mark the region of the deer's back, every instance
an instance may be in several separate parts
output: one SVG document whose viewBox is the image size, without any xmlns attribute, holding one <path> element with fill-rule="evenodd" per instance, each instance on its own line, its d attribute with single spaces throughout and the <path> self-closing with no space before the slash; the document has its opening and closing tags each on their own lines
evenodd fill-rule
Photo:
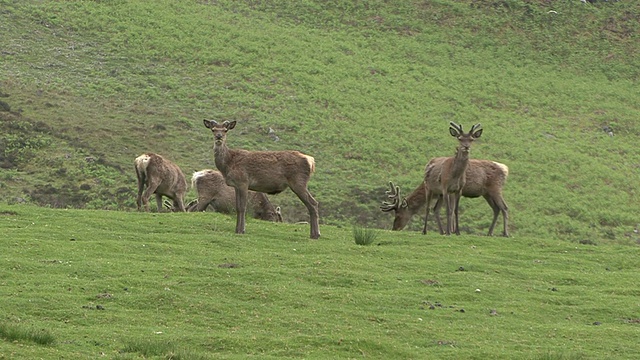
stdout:
<svg viewBox="0 0 640 360">
<path fill-rule="evenodd" d="M 481 196 L 492 191 L 497 191 L 501 190 L 505 183 L 508 175 L 508 167 L 500 163 L 488 160 L 470 159 L 465 174 L 466 181 L 461 194 L 466 197 L 476 197 Z M 442 171 L 447 161 L 448 157 L 438 157 L 430 160 L 425 169 L 425 181 L 432 193 L 440 194 L 441 181 Z"/>
<path fill-rule="evenodd" d="M 146 153 L 136 159 L 136 165 L 141 164 L 144 168 L 147 183 L 152 182 L 160 182 L 156 192 L 165 195 L 170 196 L 174 193 L 185 193 L 187 188 L 186 180 L 180 168 L 175 164 L 169 160 L 155 153 Z"/>
<path fill-rule="evenodd" d="M 194 173 L 192 177 L 192 187 L 195 188 L 198 195 L 198 201 L 210 203 L 217 212 L 227 213 L 231 213 L 235 212 L 235 189 L 226 184 L 224 177 L 220 171 L 206 169 Z M 275 213 L 275 208 L 270 202 L 265 194 L 252 191 L 248 191 L 248 205 L 253 208 L 255 213 L 259 214 L 261 218 L 269 216 L 261 214 L 271 212 Z M 266 219 L 271 221 L 271 218 Z"/>
<path fill-rule="evenodd" d="M 212 198 L 220 196 L 223 197 L 235 198 L 234 189 L 226 185 L 223 175 L 218 171 L 209 169 L 205 169 L 194 173 L 192 177 L 192 187 L 194 187 L 199 195 L 205 195 Z"/>
<path fill-rule="evenodd" d="M 444 157 L 438 157 L 430 160 L 425 169 L 425 177 L 424 181 L 426 186 L 432 194 L 441 194 L 441 183 L 442 171 L 446 162 L 450 158 Z"/>
<path fill-rule="evenodd" d="M 501 191 L 501 190 L 505 183 L 508 175 L 508 168 L 506 165 L 496 162 L 488 160 L 470 159 L 466 174 L 466 183 L 463 189 L 463 195 L 469 197 L 480 196 L 495 191 Z"/>
<path fill-rule="evenodd" d="M 275 194 L 284 191 L 290 184 L 302 181 L 306 183 L 315 169 L 315 160 L 311 157 L 296 151 L 261 151 L 229 150 L 229 160 L 224 170 L 224 175 L 228 183 L 232 185 L 246 183 L 249 189 L 270 194 Z"/>
<path fill-rule="evenodd" d="M 239 150 L 232 150 L 229 164 L 228 171 L 232 171 L 236 168 L 242 169 L 254 173 L 262 173 L 267 172 L 284 175 L 294 169 L 298 171 L 302 171 L 310 174 L 315 166 L 312 157 L 303 154 L 297 151 L 251 151 Z"/>
<path fill-rule="evenodd" d="M 197 193 L 199 202 L 211 203 L 211 204 L 217 212 L 230 213 L 235 211 L 235 190 L 226 184 L 223 175 L 218 171 L 209 169 L 205 169 L 194 173 L 192 177 L 192 187 L 194 187 Z"/>
</svg>

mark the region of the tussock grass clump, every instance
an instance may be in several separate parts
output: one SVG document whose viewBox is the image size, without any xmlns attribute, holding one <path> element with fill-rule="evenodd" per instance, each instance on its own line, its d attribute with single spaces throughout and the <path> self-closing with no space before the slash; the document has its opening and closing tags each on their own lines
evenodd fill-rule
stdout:
<svg viewBox="0 0 640 360">
<path fill-rule="evenodd" d="M 8 324 L 0 324 L 0 337 L 11 342 L 31 342 L 42 345 L 52 345 L 56 338 L 46 329 L 37 330 L 25 328 L 20 326 Z"/>
<path fill-rule="evenodd" d="M 135 340 L 127 343 L 121 351 L 121 353 L 136 353 L 142 355 L 146 358 L 152 356 L 157 356 L 164 359 L 181 360 L 191 359 L 198 360 L 205 360 L 210 358 L 196 353 L 192 351 L 181 349 L 177 349 L 175 345 L 170 342 L 138 340 Z"/>
<path fill-rule="evenodd" d="M 544 354 L 537 357 L 532 357 L 532 359 L 545 360 L 572 360 L 583 359 L 585 355 L 579 354 L 574 354 L 554 353 L 546 353 L 548 354 Z"/>
<path fill-rule="evenodd" d="M 378 234 L 374 229 L 359 227 L 353 227 L 353 234 L 356 245 L 369 245 L 373 243 L 377 238 Z"/>
</svg>

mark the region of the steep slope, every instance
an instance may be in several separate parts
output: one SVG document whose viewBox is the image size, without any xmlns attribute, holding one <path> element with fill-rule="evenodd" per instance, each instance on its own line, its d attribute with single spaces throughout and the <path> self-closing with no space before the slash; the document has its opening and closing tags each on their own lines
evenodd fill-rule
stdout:
<svg viewBox="0 0 640 360">
<path fill-rule="evenodd" d="M 635 144 L 640 131 L 637 106 L 639 4 L 630 3 L 527 1 L 330 2 L 310 1 L 299 4 L 275 1 L 157 2 L 23 2 L 2 0 L 0 90 L 11 111 L 2 114 L 2 195 L 5 201 L 29 201 L 45 206 L 120 209 L 134 209 L 135 178 L 132 169 L 133 157 L 144 151 L 157 151 L 179 164 L 185 173 L 213 166 L 210 136 L 202 126 L 202 118 L 238 120 L 238 132 L 229 137 L 230 146 L 252 149 L 298 149 L 315 157 L 318 169 L 309 186 L 320 202 L 323 222 L 389 227 L 392 218 L 378 210 L 388 180 L 397 182 L 405 194 L 420 183 L 424 166 L 431 157 L 451 155 L 456 143 L 447 133 L 449 120 L 467 125 L 481 121 L 486 132 L 470 156 L 503 162 L 511 168 L 504 195 L 511 209 L 511 233 L 562 237 L 576 240 L 605 239 L 625 242 L 636 241 L 640 160 Z M 483 234 L 491 221 L 490 211 L 484 201 L 465 199 L 461 217 L 467 232 Z M 304 220 L 306 211 L 290 193 L 275 197 L 287 221 Z M 409 228 L 419 229 L 418 218 Z M 272 128 L 279 141 L 268 135 Z"/>
</svg>

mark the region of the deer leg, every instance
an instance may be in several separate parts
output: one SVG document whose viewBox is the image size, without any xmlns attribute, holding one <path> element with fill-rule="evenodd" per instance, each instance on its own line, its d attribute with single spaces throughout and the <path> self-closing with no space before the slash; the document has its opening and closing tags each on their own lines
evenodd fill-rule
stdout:
<svg viewBox="0 0 640 360">
<path fill-rule="evenodd" d="M 426 212 L 424 222 L 424 226 L 422 232 L 424 236 L 427 232 L 427 229 L 428 219 L 430 208 L 431 198 L 431 194 L 429 190 L 427 188 L 426 193 Z M 435 213 L 436 219 L 439 219 L 439 214 Z M 434 208 L 434 212 L 435 212 L 435 208 L 439 206 L 437 201 L 436 204 Z"/>
<path fill-rule="evenodd" d="M 247 202 L 248 188 L 235 188 L 236 202 L 236 208 L 237 218 L 236 231 L 234 231 L 238 234 L 245 234 L 245 217 Z"/>
<path fill-rule="evenodd" d="M 136 168 L 137 179 L 138 187 L 138 191 L 136 201 L 136 203 L 138 211 L 140 211 L 142 207 L 142 195 L 144 188 L 145 182 L 144 175 L 138 172 L 138 169 Z"/>
<path fill-rule="evenodd" d="M 195 211 L 200 212 L 205 211 L 208 206 L 214 199 L 211 199 L 213 198 L 207 196 L 203 196 L 199 194 L 199 195 L 196 202 L 190 206 L 188 211 L 192 212 Z"/>
<path fill-rule="evenodd" d="M 319 217 L 318 202 L 313 197 L 306 187 L 303 189 L 292 188 L 292 190 L 304 204 L 307 208 L 309 213 L 310 219 L 310 239 L 317 239 L 320 237 L 319 224 Z"/>
<path fill-rule="evenodd" d="M 174 193 L 173 195 L 174 211 L 184 212 L 186 211 L 184 201 L 184 193 Z"/>
<path fill-rule="evenodd" d="M 183 202 L 177 195 L 173 201 L 173 205 L 174 211 L 186 212 L 185 207 Z"/>
<path fill-rule="evenodd" d="M 504 227 L 502 236 L 509 237 L 508 228 L 508 207 L 504 200 L 501 196 L 497 196 L 494 201 L 494 198 L 486 194 L 485 198 L 487 202 L 491 207 L 493 211 L 493 220 L 491 225 L 489 229 L 488 236 L 492 236 L 497 220 L 499 213 L 502 212 L 503 218 L 503 223 Z"/>
<path fill-rule="evenodd" d="M 199 198 L 198 201 L 195 205 L 195 211 L 201 212 L 206 210 L 207 206 L 209 205 L 209 201 L 201 201 Z"/>
<path fill-rule="evenodd" d="M 446 226 L 444 234 L 448 234 L 450 233 L 449 228 L 449 206 L 450 208 L 449 199 L 445 192 L 442 196 L 443 196 L 443 201 L 445 205 L 445 209 L 446 221 Z"/>
<path fill-rule="evenodd" d="M 141 201 L 145 210 L 146 211 L 150 211 L 149 206 L 149 200 L 151 196 L 156 190 L 159 184 L 155 184 L 150 182 L 147 184 L 147 188 L 144 191 L 141 198 Z"/>
<path fill-rule="evenodd" d="M 452 230 L 453 226 L 453 217 L 454 205 L 452 196 L 448 193 L 444 192 L 443 196 L 446 204 L 447 216 L 447 224 L 446 235 L 451 235 Z"/>
<path fill-rule="evenodd" d="M 163 208 L 162 195 L 157 193 L 155 195 L 157 206 L 157 211 L 158 213 L 163 212 Z"/>
<path fill-rule="evenodd" d="M 452 231 L 454 231 L 456 235 L 460 235 L 459 224 L 459 202 L 461 197 L 461 193 L 458 193 L 454 194 L 454 203 L 455 201 L 454 210 L 454 222 Z"/>
<path fill-rule="evenodd" d="M 502 197 L 500 197 L 500 208 L 502 212 L 503 216 L 503 223 L 504 227 L 503 232 L 503 236 L 508 237 L 510 236 L 508 232 L 508 217 L 509 219 L 508 212 L 508 207 L 506 203 Z"/>
<path fill-rule="evenodd" d="M 441 207 L 442 209 L 443 197 L 439 195 L 435 205 L 433 209 L 434 215 L 435 218 L 441 235 L 444 235 L 444 232 L 440 215 Z"/>
<path fill-rule="evenodd" d="M 494 228 L 497 222 L 497 218 L 500 211 L 499 207 L 493 199 L 488 195 L 484 195 L 485 199 L 489 205 L 492 209 L 493 213 L 493 219 L 488 232 L 488 236 L 492 236 L 493 234 Z"/>
</svg>

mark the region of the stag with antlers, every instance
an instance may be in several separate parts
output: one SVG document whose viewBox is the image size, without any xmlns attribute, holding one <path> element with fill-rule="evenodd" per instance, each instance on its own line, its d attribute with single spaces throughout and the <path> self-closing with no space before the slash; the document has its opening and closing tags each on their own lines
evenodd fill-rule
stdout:
<svg viewBox="0 0 640 360">
<path fill-rule="evenodd" d="M 493 210 L 493 219 L 488 232 L 488 236 L 492 236 L 499 214 L 502 213 L 504 229 L 502 235 L 508 238 L 508 207 L 503 197 L 502 192 L 509 173 L 508 167 L 504 164 L 498 162 L 487 160 L 470 159 L 466 172 L 466 181 L 462 191 L 462 197 L 473 198 L 482 196 Z M 399 187 L 390 182 L 390 189 L 386 193 L 389 200 L 382 203 L 381 210 L 385 212 L 394 211 L 395 215 L 392 230 L 402 230 L 414 215 L 422 211 L 426 205 L 425 182 L 423 181 L 418 187 L 406 197 L 402 198 Z M 440 216 L 440 211 L 442 204 L 442 196 L 439 194 L 433 210 L 440 233 L 444 234 Z M 445 157 L 434 158 L 430 163 L 433 166 L 440 166 L 444 163 Z M 433 169 L 431 173 L 438 173 L 442 170 Z"/>
<path fill-rule="evenodd" d="M 441 166 L 436 166 L 433 159 L 427 165 L 425 172 L 425 193 L 426 205 L 425 226 L 422 233 L 426 234 L 429 209 L 432 198 L 438 195 L 442 195 L 447 213 L 447 226 L 445 234 L 449 235 L 453 232 L 459 235 L 458 217 L 459 219 L 458 208 L 459 202 L 466 179 L 466 172 L 469 161 L 469 154 L 471 145 L 474 140 L 480 137 L 483 131 L 480 124 L 474 124 L 468 133 L 464 133 L 461 125 L 450 122 L 449 133 L 457 139 L 459 143 L 454 157 L 445 158 Z"/>
</svg>

